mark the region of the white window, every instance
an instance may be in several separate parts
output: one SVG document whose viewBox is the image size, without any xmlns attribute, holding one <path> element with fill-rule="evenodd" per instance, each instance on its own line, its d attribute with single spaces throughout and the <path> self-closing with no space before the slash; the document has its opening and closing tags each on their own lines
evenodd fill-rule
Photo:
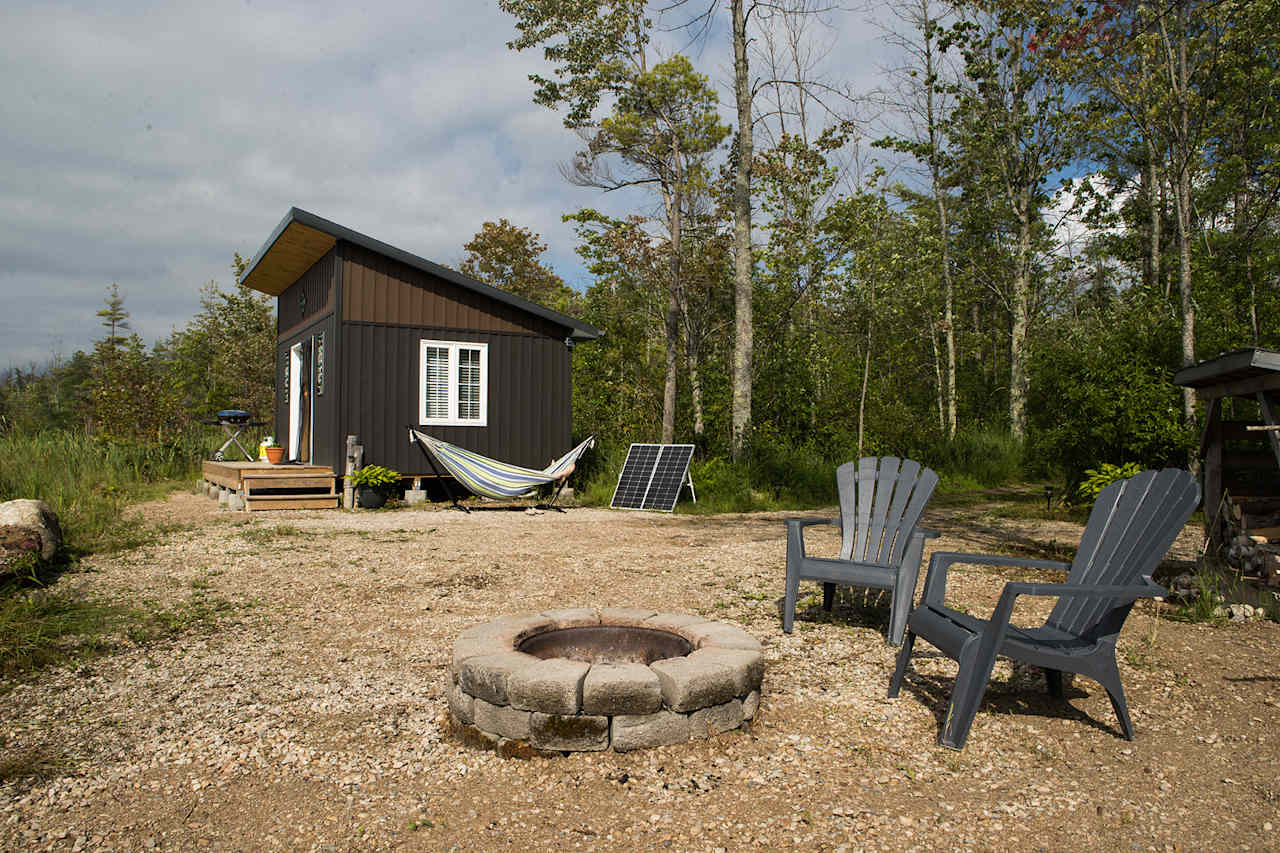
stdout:
<svg viewBox="0 0 1280 853">
<path fill-rule="evenodd" d="M 422 340 L 420 351 L 420 425 L 456 425 L 485 426 L 487 422 L 487 358 L 488 344 L 427 340 Z"/>
</svg>

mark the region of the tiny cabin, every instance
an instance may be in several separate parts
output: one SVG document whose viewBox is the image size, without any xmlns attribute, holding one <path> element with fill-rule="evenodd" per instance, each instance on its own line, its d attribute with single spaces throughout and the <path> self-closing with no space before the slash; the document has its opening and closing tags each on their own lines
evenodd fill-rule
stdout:
<svg viewBox="0 0 1280 853">
<path fill-rule="evenodd" d="M 1260 574 L 1269 584 L 1280 585 L 1280 351 L 1247 347 L 1183 368 L 1173 375 L 1174 384 L 1195 389 L 1206 414 L 1198 453 L 1203 465 L 1203 503 L 1208 537 L 1245 575 Z"/>
<path fill-rule="evenodd" d="M 291 208 L 246 268 L 240 282 L 277 299 L 276 397 L 273 429 L 290 462 L 344 471 L 347 435 L 359 435 L 366 463 L 387 466 L 409 478 L 435 474 L 421 450 L 409 441 L 407 427 L 412 424 L 442 439 L 493 458 L 538 469 L 572 447 L 570 359 L 573 346 L 603 334 L 587 324 L 297 208 Z"/>
</svg>

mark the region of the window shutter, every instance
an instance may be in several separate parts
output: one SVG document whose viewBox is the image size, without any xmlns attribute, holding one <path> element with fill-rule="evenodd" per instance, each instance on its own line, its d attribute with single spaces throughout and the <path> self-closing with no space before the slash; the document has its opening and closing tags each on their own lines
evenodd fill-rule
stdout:
<svg viewBox="0 0 1280 853">
<path fill-rule="evenodd" d="M 423 349 L 424 413 L 427 419 L 445 419 L 449 417 L 449 349 L 445 347 L 425 346 Z"/>
<path fill-rule="evenodd" d="M 481 383 L 480 350 L 471 348 L 458 348 L 458 409 L 457 416 L 459 420 L 480 420 L 480 395 Z"/>
</svg>

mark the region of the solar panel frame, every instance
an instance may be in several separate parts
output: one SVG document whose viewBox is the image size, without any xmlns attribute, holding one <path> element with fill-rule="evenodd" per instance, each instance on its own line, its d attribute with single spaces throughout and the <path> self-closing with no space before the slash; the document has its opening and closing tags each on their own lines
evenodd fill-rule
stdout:
<svg viewBox="0 0 1280 853">
<path fill-rule="evenodd" d="M 693 444 L 657 444 L 633 443 L 630 447 L 610 504 L 612 508 L 673 512 L 681 489 L 688 479 L 688 468 L 694 449 Z"/>
</svg>

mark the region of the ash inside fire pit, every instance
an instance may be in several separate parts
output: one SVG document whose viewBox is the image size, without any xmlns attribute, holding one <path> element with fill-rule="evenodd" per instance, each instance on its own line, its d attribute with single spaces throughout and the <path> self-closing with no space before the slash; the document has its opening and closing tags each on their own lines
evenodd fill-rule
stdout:
<svg viewBox="0 0 1280 853">
<path fill-rule="evenodd" d="M 517 651 L 542 659 L 563 658 L 590 663 L 635 663 L 648 665 L 656 661 L 687 656 L 693 649 L 692 644 L 684 638 L 671 632 L 643 627 L 601 625 L 550 630 L 528 637 L 517 646 Z"/>
</svg>

